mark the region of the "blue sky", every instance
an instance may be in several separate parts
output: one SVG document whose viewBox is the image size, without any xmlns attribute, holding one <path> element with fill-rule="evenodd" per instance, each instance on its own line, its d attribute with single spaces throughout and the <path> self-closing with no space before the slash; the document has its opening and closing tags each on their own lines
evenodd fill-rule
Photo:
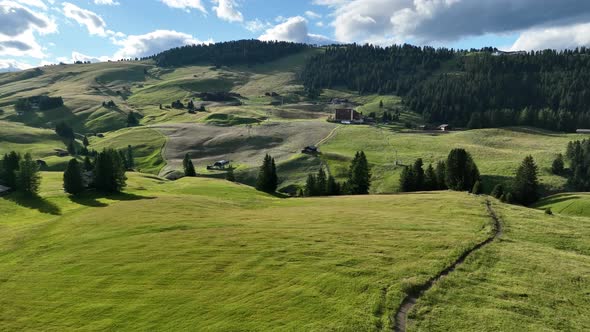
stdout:
<svg viewBox="0 0 590 332">
<path fill-rule="evenodd" d="M 284 40 L 320 44 L 357 42 L 384 45 L 407 42 L 415 44 L 464 48 L 494 46 L 503 49 L 520 49 L 569 48 L 590 45 L 590 1 L 581 0 L 288 0 L 69 0 L 0 0 L 0 70 L 23 68 L 50 63 L 80 60 L 101 61 L 126 57 L 140 57 L 185 44 L 256 38 L 264 40 Z"/>
</svg>

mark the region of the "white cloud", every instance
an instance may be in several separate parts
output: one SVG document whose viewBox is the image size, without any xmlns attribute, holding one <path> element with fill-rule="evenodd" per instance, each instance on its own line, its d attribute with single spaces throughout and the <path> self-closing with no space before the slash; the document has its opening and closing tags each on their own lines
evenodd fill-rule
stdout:
<svg viewBox="0 0 590 332">
<path fill-rule="evenodd" d="M 511 50 L 539 50 L 551 48 L 552 49 L 569 49 L 581 46 L 590 46 L 590 23 L 583 23 L 563 27 L 541 28 L 533 29 L 525 31 L 520 35 L 516 42 L 512 45 Z"/>
<path fill-rule="evenodd" d="M 0 72 L 13 72 L 32 68 L 33 66 L 27 63 L 21 62 L 17 60 L 11 59 L 0 59 Z"/>
<path fill-rule="evenodd" d="M 114 42 L 122 48 L 114 54 L 114 59 L 134 58 L 139 57 L 139 58 L 153 55 L 172 48 L 187 45 L 209 43 L 213 41 L 202 42 L 196 39 L 191 35 L 171 30 L 158 30 L 142 35 L 129 35 L 124 39 Z"/>
<path fill-rule="evenodd" d="M 236 9 L 237 5 L 234 0 L 212 0 L 217 5 L 212 8 L 216 13 L 217 17 L 223 20 L 230 22 L 243 22 L 243 16 L 241 12 Z"/>
<path fill-rule="evenodd" d="M 244 27 L 251 32 L 256 33 L 267 29 L 273 26 L 268 22 L 261 21 L 261 20 L 257 18 L 257 19 L 245 22 Z"/>
<path fill-rule="evenodd" d="M 120 5 L 120 3 L 114 0 L 94 0 L 94 3 L 98 5 L 105 5 L 116 6 Z"/>
<path fill-rule="evenodd" d="M 63 5 L 63 12 L 66 17 L 71 19 L 83 26 L 85 26 L 90 34 L 105 37 L 107 36 L 106 25 L 105 21 L 101 17 L 95 13 L 91 11 L 81 8 L 71 3 L 65 2 L 61 5 Z"/>
<path fill-rule="evenodd" d="M 334 34 L 337 40 L 348 42 L 359 41 L 365 42 L 374 40 L 389 41 L 406 41 L 422 44 L 454 41 L 469 37 L 490 34 L 502 34 L 526 31 L 543 31 L 543 29 L 582 23 L 587 23 L 590 19 L 590 1 L 568 0 L 397 0 L 315 0 L 313 4 L 326 6 L 332 9 L 330 16 L 334 18 L 331 24 L 334 28 Z"/>
<path fill-rule="evenodd" d="M 172 8 L 181 9 L 188 11 L 190 11 L 190 9 L 196 9 L 204 13 L 208 13 L 207 12 L 201 1 L 202 0 L 161 0 L 161 2 L 168 6 Z"/>
<path fill-rule="evenodd" d="M 319 44 L 329 44 L 333 42 L 330 39 L 322 35 L 310 34 L 308 30 L 308 23 L 306 19 L 300 16 L 297 16 L 286 19 L 286 21 L 275 26 L 267 30 L 264 34 L 259 37 L 260 40 L 269 41 L 287 41 L 300 43 Z"/>
<path fill-rule="evenodd" d="M 54 20 L 40 12 L 32 10 L 14 1 L 0 1 L 0 56 L 26 56 L 38 58 L 42 58 L 46 56 L 36 39 L 36 34 L 44 35 L 57 32 L 57 26 Z"/>
<path fill-rule="evenodd" d="M 15 1 L 23 5 L 28 6 L 40 8 L 44 10 L 47 10 L 47 7 L 45 3 L 41 0 L 17 0 Z"/>
<path fill-rule="evenodd" d="M 313 19 L 318 19 L 322 18 L 322 15 L 319 14 L 309 10 L 305 12 L 305 16 L 310 19 L 315 20 Z"/>
</svg>

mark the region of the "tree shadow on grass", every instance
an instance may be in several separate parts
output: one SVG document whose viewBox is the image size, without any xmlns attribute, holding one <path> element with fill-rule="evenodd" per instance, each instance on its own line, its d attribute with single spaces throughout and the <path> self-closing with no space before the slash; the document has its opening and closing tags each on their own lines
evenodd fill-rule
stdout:
<svg viewBox="0 0 590 332">
<path fill-rule="evenodd" d="M 98 200 L 101 198 L 103 198 L 115 201 L 130 201 L 149 200 L 157 198 L 138 195 L 130 193 L 117 193 L 107 194 L 96 192 L 87 192 L 79 195 L 75 195 L 69 196 L 70 200 L 75 203 L 81 205 L 98 208 L 102 207 L 106 207 L 109 205 Z"/>
<path fill-rule="evenodd" d="M 45 214 L 57 215 L 61 215 L 61 210 L 59 206 L 51 202 L 44 198 L 37 196 L 31 196 L 25 195 L 18 193 L 14 193 L 3 198 L 10 201 L 11 201 L 18 205 L 29 209 L 33 209 Z"/>
</svg>

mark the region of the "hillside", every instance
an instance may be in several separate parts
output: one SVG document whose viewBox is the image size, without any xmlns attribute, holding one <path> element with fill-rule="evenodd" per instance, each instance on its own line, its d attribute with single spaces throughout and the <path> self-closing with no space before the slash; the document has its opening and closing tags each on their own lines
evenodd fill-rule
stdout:
<svg viewBox="0 0 590 332">
<path fill-rule="evenodd" d="M 15 194 L 0 200 L 2 215 L 0 249 L 1 324 L 9 330 L 118 329 L 182 330 L 206 325 L 211 331 L 236 330 L 384 330 L 393 324 L 392 317 L 404 294 L 440 271 L 465 250 L 490 235 L 491 220 L 482 198 L 449 192 L 403 195 L 284 200 L 261 194 L 248 187 L 210 179 L 185 179 L 173 182 L 141 174 L 132 174 L 125 194 L 106 197 L 90 193 L 75 199 L 62 194 L 60 173 L 44 173 L 40 200 L 24 199 Z M 540 313 L 545 327 L 568 326 L 570 330 L 581 330 L 590 323 L 580 290 L 588 287 L 586 280 L 575 278 L 590 271 L 586 242 L 588 220 L 552 217 L 494 203 L 494 209 L 500 211 L 506 230 L 502 240 L 481 251 L 425 297 L 410 316 L 410 325 L 428 331 L 463 330 L 478 323 L 482 330 L 500 330 L 536 321 Z M 552 318 L 558 289 L 559 296 L 571 299 L 560 302 L 558 312 L 567 318 L 567 326 Z M 486 310 L 473 310 L 473 301 L 486 301 Z M 575 269 L 554 269 L 556 254 L 562 267 L 576 265 Z M 537 283 L 539 270 L 545 271 L 544 283 Z M 574 234 L 565 242 L 558 234 Z M 466 273 L 482 276 L 464 280 Z M 562 278 L 573 281 L 564 286 Z M 440 305 L 451 300 L 453 305 Z"/>
</svg>

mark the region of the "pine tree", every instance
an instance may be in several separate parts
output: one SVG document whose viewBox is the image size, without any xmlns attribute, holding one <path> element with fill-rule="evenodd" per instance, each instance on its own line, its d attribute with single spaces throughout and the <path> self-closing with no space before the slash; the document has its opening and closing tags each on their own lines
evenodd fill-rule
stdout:
<svg viewBox="0 0 590 332">
<path fill-rule="evenodd" d="M 322 167 L 320 167 L 316 178 L 317 188 L 317 192 L 318 196 L 322 196 L 326 195 L 327 189 L 327 181 L 326 174 Z"/>
<path fill-rule="evenodd" d="M 89 141 L 88 139 L 85 135 L 83 139 L 83 144 L 86 149 L 90 144 L 89 143 Z"/>
<path fill-rule="evenodd" d="M 183 163 L 183 168 L 185 176 L 190 177 L 196 177 L 197 175 L 193 164 L 189 153 L 187 153 L 184 158 Z"/>
<path fill-rule="evenodd" d="M 502 184 L 497 184 L 494 188 L 491 193 L 491 196 L 496 197 L 494 198 L 500 199 L 504 194 L 504 189 Z"/>
<path fill-rule="evenodd" d="M 71 140 L 68 144 L 67 149 L 68 153 L 72 156 L 76 156 L 77 154 L 77 150 L 75 145 L 75 141 L 73 140 Z"/>
<path fill-rule="evenodd" d="M 305 196 L 310 197 L 318 196 L 318 188 L 316 179 L 315 175 L 310 173 L 306 181 L 305 190 Z"/>
<path fill-rule="evenodd" d="M 470 154 L 463 149 L 453 149 L 450 153 L 447 159 L 446 166 L 446 183 L 449 188 L 456 191 L 471 191 L 476 181 L 480 180 L 480 173 Z"/>
<path fill-rule="evenodd" d="M 444 190 L 448 189 L 447 185 L 446 184 L 446 165 L 444 161 L 439 161 L 436 166 L 436 170 L 435 170 L 437 182 L 437 189 L 440 190 Z"/>
<path fill-rule="evenodd" d="M 17 172 L 20 166 L 21 158 L 20 154 L 12 150 L 10 153 L 4 155 L 2 162 L 2 169 L 0 169 L 0 180 L 7 186 L 11 188 L 16 189 L 17 183 Z"/>
<path fill-rule="evenodd" d="M 129 170 L 133 170 L 135 167 L 133 151 L 133 149 L 131 145 L 128 145 L 127 150 L 125 161 L 126 161 L 126 168 Z"/>
<path fill-rule="evenodd" d="M 23 159 L 20 163 L 18 172 L 17 173 L 17 190 L 22 193 L 26 195 L 31 196 L 37 195 L 39 189 L 41 178 L 39 172 L 39 168 L 38 164 L 34 161 L 29 153 L 25 154 Z"/>
<path fill-rule="evenodd" d="M 517 171 L 513 186 L 514 198 L 517 203 L 527 206 L 538 200 L 539 196 L 538 189 L 539 189 L 538 176 L 538 168 L 532 156 L 527 156 L 517 170 Z"/>
<path fill-rule="evenodd" d="M 235 182 L 236 180 L 234 173 L 233 166 L 232 168 L 231 165 L 226 174 L 226 180 L 231 182 Z"/>
<path fill-rule="evenodd" d="M 563 156 L 562 154 L 558 154 L 555 160 L 553 161 L 552 166 L 552 173 L 556 175 L 560 175 L 564 173 L 565 168 L 564 163 Z"/>
<path fill-rule="evenodd" d="M 436 173 L 431 163 L 429 165 L 425 172 L 424 177 L 424 190 L 431 191 L 438 190 L 438 182 Z"/>
<path fill-rule="evenodd" d="M 133 127 L 139 125 L 139 121 L 133 111 L 131 111 L 128 113 L 127 120 L 127 127 Z"/>
<path fill-rule="evenodd" d="M 89 157 L 87 155 L 84 159 L 83 166 L 84 171 L 92 171 L 94 168 L 94 166 L 91 161 Z"/>
<path fill-rule="evenodd" d="M 352 162 L 349 170 L 349 174 L 348 187 L 351 195 L 365 195 L 369 193 L 371 182 L 371 175 L 367 159 L 363 151 L 361 151 L 356 153 L 355 157 Z"/>
<path fill-rule="evenodd" d="M 341 187 L 340 185 L 332 175 L 328 177 L 326 194 L 330 196 L 337 196 L 341 194 Z"/>
<path fill-rule="evenodd" d="M 80 165 L 76 159 L 71 159 L 67 166 L 63 176 L 64 188 L 65 192 L 73 195 L 77 195 L 85 190 L 84 181 L 83 182 L 82 171 Z"/>
<path fill-rule="evenodd" d="M 112 193 L 120 192 L 126 185 L 125 167 L 120 155 L 116 150 L 110 149 L 105 149 L 97 155 L 95 162 L 94 175 L 94 186 L 99 192 Z"/>
<path fill-rule="evenodd" d="M 269 191 L 270 192 L 276 192 L 278 185 L 279 181 L 277 171 L 275 160 L 275 159 L 271 157 L 271 161 L 270 166 L 271 164 L 270 172 Z"/>
<path fill-rule="evenodd" d="M 425 190 L 425 176 L 423 168 L 423 160 L 420 158 L 415 161 L 415 162 L 412 168 L 412 170 L 414 178 L 414 183 L 415 189 L 416 191 L 420 191 Z"/>
<path fill-rule="evenodd" d="M 278 186 L 278 178 L 274 158 L 267 154 L 264 159 L 263 163 L 259 169 L 259 172 L 257 177 L 256 188 L 258 190 L 270 193 L 274 193 Z"/>
<path fill-rule="evenodd" d="M 412 192 L 415 190 L 414 179 L 412 170 L 408 167 L 404 167 L 402 170 L 400 177 L 400 190 L 403 192 Z"/>
</svg>

